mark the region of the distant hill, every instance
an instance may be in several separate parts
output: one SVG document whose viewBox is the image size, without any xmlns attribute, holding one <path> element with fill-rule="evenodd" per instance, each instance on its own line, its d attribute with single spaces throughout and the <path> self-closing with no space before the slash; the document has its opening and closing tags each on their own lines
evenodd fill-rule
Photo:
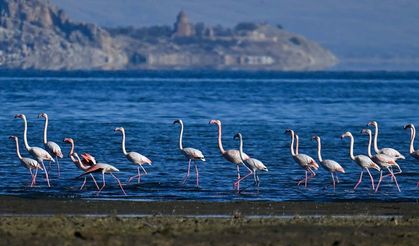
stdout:
<svg viewBox="0 0 419 246">
<path fill-rule="evenodd" d="M 184 12 L 180 13 L 174 26 L 155 26 L 138 28 L 126 27 L 104 29 L 92 24 L 74 22 L 61 10 L 46 1 L 36 0 L 29 1 L 21 0 L 0 0 L 0 68 L 54 70 L 93 70 L 156 69 L 218 69 L 229 70 L 233 69 L 289 71 L 316 70 L 327 68 L 336 64 L 337 60 L 333 54 L 316 43 L 296 34 L 283 30 L 280 26 L 252 23 L 241 23 L 232 28 L 217 26 L 207 26 L 203 23 L 192 23 Z"/>
</svg>

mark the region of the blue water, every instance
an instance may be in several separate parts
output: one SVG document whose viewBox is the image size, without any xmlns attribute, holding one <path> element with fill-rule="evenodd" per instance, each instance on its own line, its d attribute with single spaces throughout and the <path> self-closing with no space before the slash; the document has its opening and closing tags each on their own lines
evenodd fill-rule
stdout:
<svg viewBox="0 0 419 246">
<path fill-rule="evenodd" d="M 36 197 L 60 197 L 98 199 L 169 200 L 215 200 L 219 201 L 240 200 L 416 200 L 419 196 L 419 190 L 415 185 L 419 179 L 419 163 L 408 155 L 409 132 L 402 129 L 405 123 L 419 124 L 419 73 L 292 73 L 146 72 L 104 73 L 91 72 L 77 73 L 8 72 L 0 74 L 0 154 L 0 194 Z M 55 171 L 50 172 L 53 187 L 48 189 L 42 177 L 38 176 L 38 187 L 28 188 L 30 177 L 28 170 L 21 166 L 15 154 L 14 143 L 7 138 L 11 135 L 20 136 L 22 154 L 29 157 L 22 144 L 23 126 L 22 120 L 13 118 L 16 113 L 25 113 L 29 123 L 28 135 L 30 146 L 42 146 L 42 133 L 44 121 L 35 117 L 41 112 L 48 112 L 50 119 L 49 140 L 59 143 L 67 156 L 69 147 L 61 141 L 67 136 L 75 139 L 77 153 L 90 152 L 99 161 L 115 165 L 121 171 L 115 174 L 126 184 L 127 178 L 136 173 L 136 167 L 126 160 L 120 149 L 121 136 L 113 131 L 115 127 L 125 126 L 127 137 L 127 149 L 144 154 L 153 161 L 153 166 L 145 166 L 150 174 L 143 176 L 141 185 L 134 183 L 123 185 L 129 195 L 125 198 L 111 176 L 107 178 L 107 186 L 99 196 L 90 182 L 84 191 L 79 191 L 82 180 L 76 177 L 81 173 L 67 157 L 61 160 L 62 176 L 58 180 Z M 398 192 L 394 185 L 386 178 L 377 194 L 371 191 L 368 175 L 356 192 L 352 189 L 359 176 L 360 168 L 349 160 L 348 153 L 349 140 L 341 141 L 338 137 L 346 131 L 352 131 L 355 137 L 355 154 L 366 153 L 367 138 L 359 132 L 371 120 L 377 120 L 380 126 L 379 147 L 394 147 L 408 157 L 406 161 L 398 161 L 404 171 L 398 178 L 402 193 Z M 240 132 L 244 135 L 244 151 L 265 163 L 270 172 L 260 174 L 261 184 L 259 189 L 253 186 L 252 178 L 243 182 L 241 195 L 232 191 L 232 183 L 236 176 L 235 165 L 227 162 L 221 157 L 217 148 L 217 127 L 208 123 L 210 119 L 220 119 L 223 124 L 223 141 L 225 149 L 238 148 L 238 142 L 233 139 L 234 134 Z M 341 181 L 334 192 L 331 186 L 330 174 L 321 167 L 307 188 L 295 184 L 304 175 L 304 171 L 292 159 L 289 150 L 290 139 L 283 131 L 291 127 L 299 133 L 301 144 L 300 152 L 316 157 L 316 144 L 311 139 L 312 134 L 321 135 L 323 145 L 323 157 L 336 160 L 346 169 L 346 173 L 339 176 Z M 171 123 L 180 117 L 185 123 L 184 146 L 201 149 L 207 159 L 207 163 L 199 163 L 201 188 L 195 189 L 195 177 L 193 171 L 187 185 L 181 185 L 188 163 L 178 150 L 178 126 Z M 374 178 L 378 179 L 378 173 L 373 171 Z"/>
</svg>

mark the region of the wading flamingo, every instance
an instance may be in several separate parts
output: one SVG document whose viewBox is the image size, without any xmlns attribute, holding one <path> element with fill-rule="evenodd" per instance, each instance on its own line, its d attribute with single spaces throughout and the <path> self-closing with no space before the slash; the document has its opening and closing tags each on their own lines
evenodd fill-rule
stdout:
<svg viewBox="0 0 419 246">
<path fill-rule="evenodd" d="M 361 134 L 370 136 L 369 137 L 368 148 L 368 155 L 374 163 L 378 164 L 381 168 L 380 173 L 380 177 L 376 187 L 375 192 L 379 191 L 378 190 L 383 177 L 383 170 L 384 168 L 388 170 L 389 174 L 394 180 L 397 187 L 400 193 L 400 189 L 396 178 L 391 168 L 396 166 L 399 170 L 398 174 L 402 172 L 401 171 L 400 166 L 396 163 L 395 159 L 387 155 L 383 154 L 377 154 L 373 156 L 371 153 L 372 137 L 372 133 L 370 129 L 362 129 Z"/>
<path fill-rule="evenodd" d="M 323 160 L 321 154 L 321 138 L 318 136 L 316 135 L 311 138 L 314 140 L 316 140 L 317 144 L 317 149 L 318 159 L 320 163 L 325 169 L 331 173 L 334 191 L 335 190 L 336 182 L 335 183 L 334 173 L 336 176 L 336 180 L 339 184 L 339 180 L 337 174 L 338 172 L 343 173 L 345 173 L 345 171 L 340 164 L 333 160 Z"/>
<path fill-rule="evenodd" d="M 78 177 L 80 177 L 93 173 L 102 173 L 102 186 L 97 193 L 98 194 L 103 190 L 106 184 L 105 177 L 105 173 L 109 173 L 118 183 L 119 186 L 124 194 L 125 195 L 127 195 L 121 184 L 120 180 L 112 173 L 115 172 L 119 172 L 119 170 L 115 167 L 111 165 L 104 163 L 97 163 L 97 164 L 87 169 L 83 174 Z M 74 156 L 79 160 L 79 164 L 81 161 L 77 153 L 74 153 Z"/>
<path fill-rule="evenodd" d="M 414 142 L 416 134 L 416 132 L 415 128 L 413 124 L 408 124 L 404 126 L 404 128 L 405 130 L 409 128 L 410 128 L 411 133 L 410 142 L 409 154 L 416 159 L 419 160 L 419 150 L 415 150 L 414 147 Z M 417 187 L 419 187 L 419 182 L 417 182 Z"/>
<path fill-rule="evenodd" d="M 234 164 L 236 164 L 237 172 L 237 180 L 233 185 L 233 189 L 237 188 L 237 191 L 241 190 L 240 189 L 240 166 L 242 163 L 239 151 L 234 149 L 228 150 L 224 150 L 222 143 L 222 130 L 221 121 L 219 120 L 212 120 L 208 123 L 210 124 L 217 125 L 218 129 L 218 147 L 222 156 L 224 157 L 224 159 Z M 243 153 L 243 159 L 246 160 L 250 158 L 247 154 Z"/>
<path fill-rule="evenodd" d="M 43 136 L 43 140 L 44 148 L 48 151 L 51 156 L 55 157 L 55 158 L 57 165 L 57 169 L 58 177 L 60 177 L 60 165 L 58 159 L 59 158 L 63 158 L 63 155 L 60 146 L 54 142 L 50 141 L 47 140 L 47 130 L 49 121 L 48 116 L 46 113 L 40 113 L 38 116 L 38 118 L 42 117 L 46 120 L 45 121 Z"/>
<path fill-rule="evenodd" d="M 96 160 L 95 157 L 94 157 L 88 153 L 83 153 L 85 154 L 81 154 L 82 160 L 81 160 L 83 165 L 89 166 L 89 167 L 94 165 L 96 164 Z M 74 159 L 73 155 L 75 146 L 75 143 L 73 139 L 71 138 L 66 138 L 62 141 L 71 144 L 71 148 L 69 153 L 69 157 L 73 159 L 72 160 L 74 163 L 73 157 Z"/>
<path fill-rule="evenodd" d="M 242 180 L 241 181 L 253 174 L 255 184 L 259 187 L 260 182 L 259 177 L 257 173 L 257 171 L 263 171 L 268 172 L 268 168 L 260 161 L 256 159 L 252 158 L 244 159 L 243 156 L 244 152 L 243 151 L 243 141 L 241 133 L 237 133 L 233 138 L 240 141 L 239 151 L 242 162 L 248 169 L 250 173 L 240 179 Z"/>
<path fill-rule="evenodd" d="M 305 185 L 306 188 L 309 179 L 313 178 L 316 174 L 312 169 L 313 167 L 316 171 L 318 169 L 318 165 L 313 158 L 307 155 L 303 154 L 296 154 L 294 151 L 294 144 L 295 136 L 296 136 L 293 130 L 289 129 L 288 128 L 285 132 L 285 133 L 290 135 L 291 139 L 290 150 L 292 156 L 295 162 L 302 167 L 305 171 L 305 178 L 304 178 L 297 183 L 297 185 L 300 185 L 303 181 Z M 310 177 L 309 178 L 308 173 L 310 173 Z"/>
<path fill-rule="evenodd" d="M 137 175 L 135 175 L 129 178 L 128 183 L 133 179 L 137 177 L 138 177 L 138 185 L 141 181 L 141 173 L 140 168 L 144 171 L 145 175 L 147 172 L 143 166 L 143 164 L 147 164 L 151 165 L 152 161 L 146 157 L 136 152 L 127 152 L 125 146 L 125 131 L 123 127 L 122 127 L 115 128 L 114 132 L 121 132 L 122 134 L 122 141 L 121 145 L 122 151 L 126 158 L 131 162 L 136 165 L 137 165 Z"/>
<path fill-rule="evenodd" d="M 358 155 L 354 156 L 353 151 L 354 144 L 354 140 L 353 135 L 349 132 L 347 132 L 340 136 L 342 140 L 346 137 L 350 137 L 349 157 L 357 164 L 361 167 L 362 171 L 361 172 L 360 177 L 357 183 L 354 187 L 355 191 L 359 185 L 362 181 L 362 176 L 365 169 L 368 173 L 370 177 L 373 190 L 375 189 L 374 185 L 374 181 L 372 176 L 369 170 L 370 167 L 379 171 L 381 170 L 379 166 L 371 160 L 368 156 L 362 155 Z"/>
<path fill-rule="evenodd" d="M 38 169 L 44 170 L 43 169 L 39 163 L 35 160 L 30 158 L 23 158 L 20 153 L 19 147 L 18 138 L 17 136 L 10 136 L 9 139 L 14 139 L 16 146 L 16 153 L 22 165 L 28 169 L 29 169 L 31 176 L 31 185 L 29 186 L 33 187 L 35 184 L 37 175 Z M 32 169 L 35 169 L 35 173 L 32 172 Z"/>
<path fill-rule="evenodd" d="M 64 142 L 69 143 L 71 144 L 71 148 L 68 156 L 69 156 L 72 161 L 76 166 L 77 167 L 83 171 L 85 171 L 89 169 L 92 165 L 88 165 L 92 163 L 85 159 L 81 160 L 76 158 L 74 155 L 74 140 L 71 138 L 66 138 L 65 137 Z M 100 189 L 97 183 L 95 178 L 94 178 L 93 174 L 89 174 L 95 184 L 95 185 L 98 190 Z M 84 180 L 80 188 L 81 191 L 84 187 L 86 183 L 87 179 L 87 177 L 84 177 Z M 92 160 L 94 160 L 94 164 L 96 163 L 95 159 Z"/>
<path fill-rule="evenodd" d="M 176 123 L 180 125 L 179 142 L 179 148 L 182 153 L 188 160 L 188 166 L 187 173 L 182 183 L 186 183 L 187 179 L 189 178 L 191 161 L 193 160 L 194 162 L 196 174 L 196 186 L 199 187 L 199 174 L 198 167 L 196 161 L 196 160 L 200 160 L 204 162 L 205 162 L 205 160 L 204 156 L 200 150 L 188 147 L 187 148 L 183 148 L 183 132 L 184 128 L 183 121 L 179 119 L 173 122 L 173 124 L 177 124 Z"/>
<path fill-rule="evenodd" d="M 298 155 L 299 153 L 299 138 L 298 134 L 294 132 L 295 134 L 296 147 L 295 148 L 295 154 Z M 314 162 L 310 162 L 309 165 L 312 169 L 318 170 L 319 166 L 315 161 Z"/>
<path fill-rule="evenodd" d="M 26 149 L 32 156 L 35 159 L 42 165 L 42 169 L 44 170 L 46 178 L 48 185 L 50 188 L 50 184 L 47 170 L 46 169 L 43 161 L 45 160 L 55 162 L 52 156 L 45 150 L 39 147 L 33 147 L 29 146 L 27 139 L 27 123 L 26 116 L 23 114 L 19 114 L 15 115 L 15 118 L 19 118 L 23 120 L 24 124 L 24 144 Z"/>
<path fill-rule="evenodd" d="M 374 151 L 378 154 L 384 154 L 388 156 L 392 157 L 396 160 L 400 159 L 403 160 L 406 158 L 396 150 L 392 148 L 385 148 L 379 149 L 378 146 L 378 124 L 376 121 L 372 121 L 368 123 L 368 127 L 369 126 L 375 127 L 374 142 Z"/>
</svg>

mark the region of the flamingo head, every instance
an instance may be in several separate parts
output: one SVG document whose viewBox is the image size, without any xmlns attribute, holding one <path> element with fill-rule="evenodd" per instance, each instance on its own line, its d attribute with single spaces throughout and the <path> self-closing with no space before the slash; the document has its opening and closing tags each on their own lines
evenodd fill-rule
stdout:
<svg viewBox="0 0 419 246">
<path fill-rule="evenodd" d="M 406 124 L 404 127 L 405 130 L 409 128 L 414 129 L 414 125 L 412 124 Z"/>
<path fill-rule="evenodd" d="M 316 135 L 313 135 L 312 137 L 312 141 L 313 140 L 319 141 L 320 139 L 320 137 Z"/>
<path fill-rule="evenodd" d="M 23 114 L 16 114 L 15 117 L 16 118 L 26 119 L 26 116 Z"/>
<path fill-rule="evenodd" d="M 361 132 L 361 134 L 366 135 L 371 135 L 372 133 L 370 129 L 362 129 Z"/>
<path fill-rule="evenodd" d="M 74 141 L 72 138 L 65 138 L 63 141 L 63 142 L 70 143 L 70 144 L 75 142 Z"/>
<path fill-rule="evenodd" d="M 39 118 L 43 117 L 44 118 L 48 118 L 48 115 L 45 113 L 43 112 L 39 114 L 38 117 Z"/>
<path fill-rule="evenodd" d="M 17 140 L 19 138 L 16 136 L 9 136 L 9 139 L 13 140 Z"/>
<path fill-rule="evenodd" d="M 119 132 L 117 131 L 121 132 L 125 132 L 124 128 L 122 127 L 118 127 L 114 129 L 114 132 Z"/>
<path fill-rule="evenodd" d="M 182 125 L 183 123 L 184 122 L 180 119 L 178 119 L 174 121 L 173 124 L 178 124 Z"/>
<path fill-rule="evenodd" d="M 238 139 L 242 139 L 242 134 L 240 133 L 238 133 L 234 135 L 233 139 L 238 140 Z"/>
<path fill-rule="evenodd" d="M 377 127 L 378 125 L 379 124 L 375 121 L 371 121 L 366 125 L 368 126 Z"/>
<path fill-rule="evenodd" d="M 221 121 L 219 120 L 214 120 L 214 119 L 210 121 L 209 124 L 214 124 L 220 126 L 221 126 Z"/>
<path fill-rule="evenodd" d="M 349 132 L 344 132 L 346 133 L 342 134 L 340 138 L 343 139 L 346 137 L 352 137 L 352 134 Z"/>
</svg>

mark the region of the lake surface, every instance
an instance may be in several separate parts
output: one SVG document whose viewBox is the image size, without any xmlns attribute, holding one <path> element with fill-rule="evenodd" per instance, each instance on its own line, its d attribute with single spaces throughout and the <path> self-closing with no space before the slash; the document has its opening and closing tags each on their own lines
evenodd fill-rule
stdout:
<svg viewBox="0 0 419 246">
<path fill-rule="evenodd" d="M 10 71 L 0 74 L 0 154 L 0 194 L 23 196 L 104 199 L 161 200 L 213 200 L 219 201 L 242 200 L 414 200 L 419 198 L 419 189 L 415 187 L 419 178 L 419 162 L 408 155 L 410 132 L 403 129 L 405 123 L 419 124 L 419 73 L 298 73 L 188 72 L 135 72 L 113 73 L 86 72 L 82 73 L 52 73 L 30 72 L 22 73 Z M 394 147 L 408 158 L 399 162 L 404 172 L 397 177 L 401 190 L 400 194 L 387 176 L 377 193 L 371 191 L 368 176 L 364 174 L 364 181 L 356 191 L 352 190 L 359 177 L 360 168 L 348 158 L 349 140 L 340 141 L 339 135 L 350 130 L 355 136 L 355 154 L 367 154 L 367 137 L 359 133 L 371 119 L 379 122 L 379 147 Z M 83 179 L 77 178 L 81 173 L 67 156 L 70 147 L 62 142 L 65 137 L 75 138 L 77 153 L 90 152 L 99 161 L 114 165 L 121 170 L 117 175 L 125 185 L 128 178 L 136 173 L 136 167 L 124 158 L 120 148 L 121 136 L 114 133 L 114 128 L 123 126 L 126 130 L 128 151 L 136 151 L 150 158 L 153 162 L 152 166 L 145 166 L 149 174 L 143 177 L 140 186 L 135 182 L 124 186 L 128 195 L 124 197 L 111 177 L 107 177 L 107 186 L 98 197 L 90 180 L 84 191 L 78 191 Z M 62 175 L 59 180 L 54 169 L 50 171 L 53 187 L 48 189 L 42 175 L 38 176 L 38 185 L 34 188 L 29 187 L 30 177 L 28 170 L 21 166 L 16 156 L 14 143 L 7 138 L 11 135 L 19 135 L 22 155 L 30 157 L 23 147 L 23 123 L 21 119 L 13 119 L 16 113 L 25 113 L 28 120 L 28 139 L 31 146 L 42 146 L 42 135 L 44 120 L 36 118 L 39 112 L 47 112 L 50 118 L 49 139 L 59 144 L 66 156 L 61 161 Z M 334 192 L 331 186 L 330 174 L 321 168 L 317 171 L 318 175 L 309 182 L 308 188 L 295 185 L 305 172 L 293 160 L 289 151 L 290 137 L 283 132 L 288 128 L 296 130 L 300 137 L 300 152 L 316 157 L 316 144 L 310 137 L 315 134 L 322 136 L 323 158 L 337 160 L 345 169 L 347 173 L 339 175 L 341 181 Z M 259 190 L 254 186 L 252 177 L 241 183 L 242 193 L 238 194 L 232 190 L 232 184 L 236 176 L 236 166 L 222 159 L 217 148 L 217 126 L 207 124 L 212 119 L 221 119 L 223 126 L 223 141 L 225 149 L 238 148 L 238 142 L 232 138 L 237 131 L 243 133 L 245 153 L 264 162 L 269 169 L 268 173 L 260 173 L 261 184 Z M 204 153 L 207 162 L 199 164 L 201 188 L 196 190 L 193 168 L 189 182 L 185 186 L 181 183 L 187 168 L 187 161 L 178 150 L 179 126 L 171 124 L 177 119 L 182 119 L 185 125 L 184 146 L 198 148 Z M 378 179 L 378 172 L 373 171 L 374 178 Z"/>
</svg>

